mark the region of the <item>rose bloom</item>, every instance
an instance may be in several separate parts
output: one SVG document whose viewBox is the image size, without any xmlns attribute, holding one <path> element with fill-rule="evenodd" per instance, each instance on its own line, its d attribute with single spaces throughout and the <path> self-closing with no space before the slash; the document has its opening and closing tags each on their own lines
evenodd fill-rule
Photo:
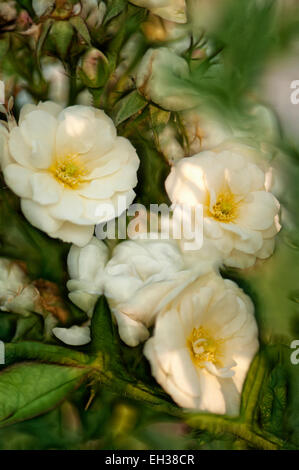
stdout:
<svg viewBox="0 0 299 470">
<path fill-rule="evenodd" d="M 138 6 L 148 8 L 152 13 L 157 15 L 165 19 L 178 23 L 186 23 L 187 19 L 186 14 L 186 4 L 185 0 L 131 0 L 131 4 L 132 3 Z"/>
<path fill-rule="evenodd" d="M 225 264 L 234 267 L 245 268 L 253 265 L 258 257 L 262 259 L 269 257 L 274 251 L 274 238 L 280 227 L 278 220 L 279 204 L 275 197 L 268 190 L 267 183 L 268 179 L 262 154 L 252 147 L 232 141 L 210 151 L 205 151 L 191 157 L 183 159 L 173 166 L 165 184 L 168 195 L 173 203 L 185 204 L 192 207 L 202 204 L 204 220 L 204 244 L 212 244 Z"/>
<path fill-rule="evenodd" d="M 224 280 L 216 273 L 209 273 L 191 284 L 163 309 L 157 318 L 153 337 L 148 340 L 144 349 L 144 353 L 150 363 L 153 376 L 178 405 L 187 408 L 194 408 L 198 410 L 220 414 L 237 415 L 239 411 L 240 396 L 245 378 L 251 362 L 258 348 L 258 332 L 252 302 L 236 284 L 228 280 Z"/>
<path fill-rule="evenodd" d="M 83 246 L 92 238 L 95 224 L 102 223 L 119 215 L 119 196 L 124 199 L 127 207 L 133 201 L 135 194 L 132 188 L 136 185 L 139 160 L 134 148 L 126 138 L 117 137 L 115 127 L 111 119 L 101 110 L 86 106 L 77 105 L 63 109 L 53 102 L 45 102 L 38 105 L 27 104 L 22 108 L 18 125 L 11 129 L 8 135 L 8 149 L 2 145 L 1 162 L 6 183 L 21 199 L 21 207 L 24 214 L 31 224 L 44 231 L 50 236 Z M 7 131 L 2 127 L 2 138 Z"/>
</svg>

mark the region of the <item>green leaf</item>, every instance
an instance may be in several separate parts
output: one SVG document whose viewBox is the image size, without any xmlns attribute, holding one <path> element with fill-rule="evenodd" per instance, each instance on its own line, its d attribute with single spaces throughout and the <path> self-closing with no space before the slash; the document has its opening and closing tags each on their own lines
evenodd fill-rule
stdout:
<svg viewBox="0 0 299 470">
<path fill-rule="evenodd" d="M 130 93 L 120 100 L 116 104 L 113 111 L 113 118 L 116 126 L 117 126 L 143 109 L 147 105 L 147 101 L 135 90 Z"/>
<path fill-rule="evenodd" d="M 72 390 L 79 385 L 80 381 L 86 373 L 86 369 L 71 367 L 43 364 L 24 363 L 13 366 L 4 370 L 0 375 L 0 427 L 31 418 L 47 411 L 56 405 Z"/>
<path fill-rule="evenodd" d="M 14 335 L 12 341 L 17 341 L 25 338 L 29 336 L 31 340 L 41 340 L 43 337 L 43 320 L 41 316 L 36 314 L 33 314 L 27 317 L 22 317 L 20 316 L 17 320 L 16 326 L 16 330 Z"/>
</svg>

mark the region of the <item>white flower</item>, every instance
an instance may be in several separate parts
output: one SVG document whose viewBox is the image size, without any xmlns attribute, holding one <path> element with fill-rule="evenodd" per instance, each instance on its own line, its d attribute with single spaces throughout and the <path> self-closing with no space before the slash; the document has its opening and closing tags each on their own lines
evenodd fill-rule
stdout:
<svg viewBox="0 0 299 470">
<path fill-rule="evenodd" d="M 37 16 L 41 16 L 45 14 L 53 8 L 55 4 L 55 0 L 33 0 L 32 2 L 32 6 Z"/>
<path fill-rule="evenodd" d="M 39 299 L 39 292 L 34 286 L 30 285 L 30 282 L 25 273 L 18 264 L 8 259 L 0 258 L 0 310 L 5 311 L 9 311 L 14 313 L 25 314 L 25 315 L 35 310 Z"/>
<path fill-rule="evenodd" d="M 90 334 L 90 330 L 89 326 L 79 326 L 75 325 L 69 328 L 63 328 L 57 327 L 53 328 L 52 332 L 57 338 L 63 342 L 68 345 L 75 346 L 81 346 L 89 343 L 91 339 Z"/>
<path fill-rule="evenodd" d="M 154 322 L 157 314 L 165 303 L 169 301 L 183 289 L 186 285 L 194 280 L 197 275 L 194 271 L 186 268 L 176 242 L 167 240 L 133 240 L 120 243 L 114 250 L 113 255 L 106 267 L 106 274 L 105 295 L 118 324 L 120 336 L 124 342 L 130 346 L 135 346 L 146 339 L 149 335 L 148 329 Z M 198 266 L 198 270 L 203 269 Z"/>
<path fill-rule="evenodd" d="M 103 293 L 104 285 L 104 268 L 108 260 L 108 249 L 104 243 L 94 236 L 87 245 L 81 248 L 74 245 L 73 244 L 69 252 L 67 262 L 70 279 L 67 283 L 67 287 L 70 292 L 69 297 L 71 301 L 85 312 L 91 317 L 96 302 L 99 296 Z"/>
<path fill-rule="evenodd" d="M 149 339 L 145 346 L 144 353 L 150 362 L 153 376 L 178 405 L 187 408 L 193 408 L 203 411 L 221 414 L 237 415 L 239 411 L 241 390 L 250 364 L 258 348 L 257 331 L 252 302 L 235 283 L 223 279 L 214 273 L 209 273 L 191 284 L 163 309 L 157 318 L 153 337 Z"/>
<path fill-rule="evenodd" d="M 139 161 L 135 150 L 127 139 L 117 136 L 115 127 L 112 121 L 103 111 L 92 107 L 76 105 L 62 110 L 56 103 L 46 102 L 37 106 L 29 104 L 22 108 L 18 125 L 11 130 L 8 140 L 10 158 L 8 162 L 4 151 L 1 151 L 1 161 L 6 183 L 21 199 L 21 207 L 24 214 L 31 224 L 46 232 L 52 237 L 83 246 L 92 238 L 94 225 L 111 219 L 111 210 L 116 218 L 131 203 L 135 195 L 133 188 L 137 182 L 137 171 Z M 120 195 L 126 207 L 119 205 Z"/>
<path fill-rule="evenodd" d="M 89 243 L 85 247 L 72 246 L 69 252 L 67 260 L 68 271 L 70 279 L 67 283 L 67 287 L 69 291 L 69 299 L 82 310 L 87 313 L 88 317 L 92 317 L 95 305 L 100 295 L 103 293 L 105 280 L 105 273 L 104 269 L 109 257 L 108 249 L 104 243 L 94 236 Z M 75 325 L 69 328 L 65 328 L 55 327 L 52 331 L 55 336 L 66 344 L 76 346 L 83 345 L 89 343 L 91 339 L 90 334 L 90 320 L 83 325 L 79 326 Z"/>
<path fill-rule="evenodd" d="M 149 14 L 146 21 L 142 25 L 142 30 L 148 42 L 153 44 L 157 43 L 161 46 L 163 44 L 174 51 L 178 54 L 183 54 L 190 48 L 192 41 L 192 34 L 189 24 L 179 24 L 161 18 L 153 14 Z"/>
<path fill-rule="evenodd" d="M 192 207 L 202 204 L 204 220 L 204 242 L 212 243 L 225 263 L 230 266 L 244 268 L 251 266 L 255 263 L 256 258 L 267 259 L 274 251 L 274 238 L 280 227 L 278 221 L 279 204 L 275 197 L 266 189 L 266 175 L 258 161 L 263 162 L 263 156 L 252 147 L 234 142 L 229 142 L 211 151 L 202 152 L 192 157 L 183 159 L 173 166 L 165 184 L 168 195 L 173 203 L 185 204 Z"/>
<path fill-rule="evenodd" d="M 192 91 L 188 85 L 182 85 L 182 79 L 188 79 L 189 73 L 189 68 L 187 62 L 181 57 L 171 50 L 165 47 L 154 49 L 149 49 L 144 56 L 141 61 L 138 68 L 136 78 L 136 85 L 139 91 L 149 100 L 168 110 L 174 111 L 178 111 L 194 107 L 199 98 L 196 91 Z"/>
<path fill-rule="evenodd" d="M 66 71 L 61 62 L 57 60 L 57 61 L 45 62 L 42 66 L 42 71 L 43 75 L 47 82 L 49 87 L 49 96 L 51 100 L 62 105 L 66 104 L 68 100 L 69 88 L 69 80 Z"/>
<path fill-rule="evenodd" d="M 186 0 L 131 0 L 131 4 L 132 3 L 138 6 L 148 8 L 152 13 L 157 15 L 165 19 L 178 23 L 186 23 L 187 19 L 186 14 Z"/>
</svg>

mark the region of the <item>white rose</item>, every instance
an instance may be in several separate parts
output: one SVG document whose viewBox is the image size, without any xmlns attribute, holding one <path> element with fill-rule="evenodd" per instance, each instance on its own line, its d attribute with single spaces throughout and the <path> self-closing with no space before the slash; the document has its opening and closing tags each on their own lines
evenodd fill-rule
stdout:
<svg viewBox="0 0 299 470">
<path fill-rule="evenodd" d="M 187 408 L 194 408 L 202 411 L 220 414 L 238 415 L 242 386 L 251 362 L 258 348 L 258 332 L 252 302 L 235 283 L 223 279 L 214 273 L 210 273 L 195 281 L 163 309 L 157 318 L 153 337 L 145 345 L 144 354 L 150 362 L 153 376 L 178 405 Z"/>
<path fill-rule="evenodd" d="M 95 224 L 101 223 L 118 216 L 134 199 L 135 194 L 132 188 L 136 185 L 139 161 L 135 150 L 127 139 L 117 136 L 115 127 L 112 121 L 103 111 L 92 107 L 76 105 L 62 110 L 56 103 L 46 102 L 37 106 L 29 104 L 22 108 L 18 125 L 11 130 L 8 139 L 10 158 L 9 163 L 4 155 L 1 159 L 6 184 L 21 198 L 21 207 L 24 214 L 31 224 L 48 233 L 49 236 L 82 246 L 89 242 L 93 234 Z M 120 196 L 124 203 L 119 205 Z"/>
<path fill-rule="evenodd" d="M 67 287 L 70 292 L 69 297 L 72 302 L 92 317 L 94 307 L 99 296 L 103 293 L 104 285 L 104 268 L 108 260 L 109 255 L 107 246 L 94 236 L 86 246 L 80 248 L 75 245 L 72 246 L 69 252 L 67 262 L 70 279 L 67 283 Z"/>
<path fill-rule="evenodd" d="M 131 4 L 132 3 L 138 6 L 148 8 L 152 13 L 157 15 L 165 19 L 178 23 L 186 23 L 187 19 L 186 12 L 186 4 L 185 0 L 131 0 Z"/>
<path fill-rule="evenodd" d="M 266 178 L 265 171 L 257 164 L 258 158 L 262 162 L 264 157 L 253 148 L 246 145 L 233 142 L 229 142 L 212 151 L 206 151 L 189 158 L 183 159 L 173 166 L 165 184 L 168 195 L 173 203 L 185 204 L 192 207 L 202 204 L 204 220 L 204 243 L 213 244 L 226 265 L 243 268 L 252 266 L 258 258 L 264 259 L 270 256 L 274 249 L 274 238 L 280 227 L 278 220 L 279 204 L 275 197 L 266 189 Z"/>
<path fill-rule="evenodd" d="M 182 79 L 188 79 L 189 75 L 189 68 L 187 62 L 181 57 L 171 50 L 165 47 L 154 49 L 149 49 L 144 56 L 141 61 L 138 68 L 136 78 L 136 85 L 139 91 L 149 100 L 170 111 L 178 111 L 191 108 L 195 106 L 198 99 L 198 94 L 187 86 L 182 84 Z"/>
<path fill-rule="evenodd" d="M 218 26 L 223 17 L 223 13 L 229 4 L 229 0 L 188 0 L 188 15 L 192 24 L 194 29 L 198 30 L 202 30 L 212 32 L 217 29 Z"/>
<path fill-rule="evenodd" d="M 95 305 L 100 295 L 104 292 L 105 274 L 104 269 L 109 257 L 108 249 L 104 242 L 99 240 L 94 236 L 89 243 L 83 247 L 72 245 L 68 255 L 67 261 L 68 271 L 70 279 L 67 283 L 67 287 L 69 291 L 69 299 L 82 310 L 91 318 L 94 310 Z M 90 321 L 80 326 L 74 325 L 69 328 L 55 327 L 52 331 L 55 336 L 66 344 L 76 346 L 83 345 L 89 343 L 91 339 L 90 334 Z"/>
<path fill-rule="evenodd" d="M 39 298 L 39 292 L 35 287 L 31 285 L 29 280 L 24 272 L 17 263 L 5 258 L 0 258 L 0 310 L 5 311 L 9 311 L 14 313 L 25 314 L 25 315 L 36 309 Z"/>
<path fill-rule="evenodd" d="M 167 240 L 133 240 L 120 243 L 114 250 L 113 255 L 106 267 L 106 274 L 105 295 L 118 324 L 120 336 L 124 342 L 130 346 L 135 346 L 146 339 L 149 335 L 148 328 L 153 325 L 157 314 L 166 302 L 170 301 L 176 295 L 189 283 L 193 281 L 198 274 L 194 271 L 186 268 L 184 264 L 183 259 L 176 242 Z M 198 270 L 203 269 L 198 266 Z"/>
</svg>

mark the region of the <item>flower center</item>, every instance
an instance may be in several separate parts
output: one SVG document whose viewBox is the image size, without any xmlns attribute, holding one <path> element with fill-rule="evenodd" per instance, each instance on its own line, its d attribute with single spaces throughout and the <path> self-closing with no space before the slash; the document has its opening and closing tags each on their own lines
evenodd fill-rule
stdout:
<svg viewBox="0 0 299 470">
<path fill-rule="evenodd" d="M 228 192 L 219 195 L 216 202 L 213 206 L 210 212 L 213 218 L 219 221 L 228 223 L 234 220 L 237 214 L 237 204 L 235 201 L 234 195 Z"/>
<path fill-rule="evenodd" d="M 55 164 L 51 168 L 52 172 L 58 181 L 71 188 L 75 189 L 84 182 L 84 177 L 87 173 L 87 172 L 84 166 L 79 160 L 77 155 L 72 156 L 68 156 L 62 159 L 57 160 Z"/>
<path fill-rule="evenodd" d="M 223 344 L 224 340 L 219 339 L 217 340 L 212 337 L 209 332 L 202 327 L 194 328 L 190 337 L 188 341 L 188 345 L 190 350 L 191 357 L 193 361 L 196 365 L 200 367 L 204 367 L 206 362 L 210 362 L 216 365 L 220 363 L 221 351 L 221 345 Z"/>
</svg>

